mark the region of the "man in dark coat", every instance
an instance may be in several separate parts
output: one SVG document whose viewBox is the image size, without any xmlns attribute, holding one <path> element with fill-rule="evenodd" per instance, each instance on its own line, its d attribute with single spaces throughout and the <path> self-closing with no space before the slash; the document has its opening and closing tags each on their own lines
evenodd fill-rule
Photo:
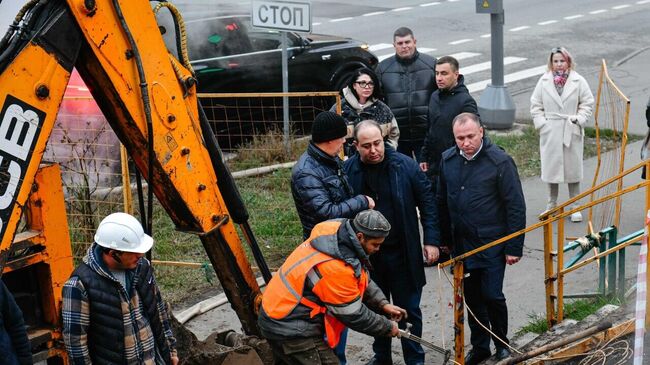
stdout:
<svg viewBox="0 0 650 365">
<path fill-rule="evenodd" d="M 464 84 L 464 76 L 459 74 L 459 65 L 457 60 L 450 56 L 445 56 L 438 59 L 436 63 L 436 81 L 438 88 L 431 96 L 428 108 L 428 130 L 424 142 L 420 166 L 431 178 L 434 184 L 439 171 L 439 164 L 442 153 L 455 145 L 452 127 L 452 121 L 458 115 L 464 112 L 477 114 L 477 104 Z"/>
<path fill-rule="evenodd" d="M 354 195 L 352 190 L 343 171 L 342 162 L 338 155 L 342 149 L 347 131 L 347 126 L 345 120 L 335 113 L 329 111 L 318 114 L 312 126 L 312 138 L 306 152 L 301 156 L 292 170 L 291 187 L 294 202 L 303 227 L 303 238 L 307 239 L 315 225 L 326 220 L 337 218 L 352 218 L 360 211 L 374 208 L 374 202 L 371 198 L 361 195 Z"/>
<path fill-rule="evenodd" d="M 354 192 L 370 195 L 376 202 L 375 208 L 385 216 L 393 227 L 379 252 L 371 257 L 372 268 L 371 277 L 394 304 L 407 310 L 407 321 L 412 324 L 412 333 L 421 337 L 422 329 L 422 314 L 420 307 L 422 288 L 426 282 L 423 263 L 423 255 L 427 262 L 434 262 L 438 257 L 439 234 L 436 207 L 430 183 L 415 161 L 384 144 L 380 127 L 373 121 L 368 120 L 360 123 L 355 127 L 354 135 L 355 143 L 358 153 L 345 162 L 345 169 Z M 373 348 L 375 354 L 369 364 L 392 364 L 391 351 L 391 339 L 376 337 Z M 424 352 L 421 346 L 409 340 L 401 340 L 405 364 L 424 364 Z M 424 237 L 424 249 L 422 248 L 416 208 L 418 208 Z M 402 328 L 407 324 L 401 323 Z"/>
<path fill-rule="evenodd" d="M 436 89 L 435 76 L 435 58 L 418 52 L 416 48 L 416 40 L 411 29 L 404 27 L 400 27 L 394 32 L 393 43 L 397 54 L 381 61 L 377 67 L 376 72 L 380 80 L 385 100 L 395 116 L 400 132 L 398 151 L 412 157 L 414 154 L 417 161 L 421 161 L 421 150 L 427 130 L 427 116 L 429 99 L 432 93 Z"/>
<path fill-rule="evenodd" d="M 22 313 L 15 301 L 11 293 L 1 279 L 0 281 L 0 355 L 1 363 L 7 365 L 29 365 L 33 364 L 30 343 L 28 338 Z"/>
<path fill-rule="evenodd" d="M 510 156 L 484 136 L 478 116 L 470 113 L 462 113 L 453 120 L 453 131 L 457 146 L 449 149 L 442 154 L 437 193 L 442 242 L 452 242 L 454 256 L 458 256 L 505 236 L 525 228 L 526 210 L 521 184 L 515 163 Z M 522 256 L 524 235 L 520 235 L 504 243 L 467 258 L 464 264 L 469 276 L 464 279 L 464 292 L 467 305 L 474 315 L 468 315 L 470 329 L 472 349 L 465 358 L 465 365 L 475 365 L 490 356 L 490 335 L 478 324 L 477 320 L 490 329 L 500 339 L 494 338 L 497 360 L 509 356 L 507 333 L 508 321 L 506 301 L 502 289 L 506 263 L 510 265 L 517 263 Z"/>
</svg>

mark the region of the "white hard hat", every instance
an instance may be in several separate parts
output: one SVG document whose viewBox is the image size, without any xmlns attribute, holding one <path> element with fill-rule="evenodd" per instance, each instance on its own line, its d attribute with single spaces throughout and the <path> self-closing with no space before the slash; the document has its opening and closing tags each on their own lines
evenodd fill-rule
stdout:
<svg viewBox="0 0 650 365">
<path fill-rule="evenodd" d="M 141 224 L 136 218 L 126 213 L 113 213 L 104 218 L 100 223 L 95 234 L 94 239 L 99 246 L 120 251 L 138 253 L 144 253 L 150 250 L 153 245 L 153 238 L 145 233 Z"/>
</svg>

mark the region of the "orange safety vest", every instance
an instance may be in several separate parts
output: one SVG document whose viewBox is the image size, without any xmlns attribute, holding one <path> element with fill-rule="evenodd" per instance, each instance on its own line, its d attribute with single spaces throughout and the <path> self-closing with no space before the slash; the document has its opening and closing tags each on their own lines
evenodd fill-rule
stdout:
<svg viewBox="0 0 650 365">
<path fill-rule="evenodd" d="M 267 286 L 262 299 L 262 306 L 266 314 L 273 319 L 280 320 L 288 316 L 300 303 L 311 308 L 310 317 L 323 313 L 328 345 L 332 348 L 336 347 L 340 339 L 341 332 L 345 329 L 345 325 L 333 316 L 327 313 L 326 308 L 308 299 L 303 296 L 304 283 L 310 270 L 318 265 L 327 262 L 331 265 L 341 265 L 340 269 L 334 271 L 342 275 L 349 275 L 351 270 L 344 261 L 336 259 L 313 248 L 310 241 L 318 237 L 333 235 L 332 239 L 336 239 L 337 231 L 341 224 L 340 220 L 321 222 L 315 226 L 308 240 L 297 247 L 287 259 Z M 358 286 L 361 298 L 365 292 L 368 282 L 367 270 L 363 270 L 358 280 Z M 342 304 L 339 298 L 320 298 L 325 302 L 335 304 Z"/>
</svg>

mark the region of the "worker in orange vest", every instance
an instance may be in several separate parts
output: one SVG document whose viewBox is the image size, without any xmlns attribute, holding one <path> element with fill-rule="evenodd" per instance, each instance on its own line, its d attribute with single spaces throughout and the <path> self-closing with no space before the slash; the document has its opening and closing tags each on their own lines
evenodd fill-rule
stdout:
<svg viewBox="0 0 650 365">
<path fill-rule="evenodd" d="M 398 336 L 397 322 L 406 316 L 406 310 L 389 303 L 379 288 L 369 277 L 369 255 L 377 252 L 391 228 L 389 222 L 379 211 L 365 210 L 356 215 L 354 219 L 335 219 L 316 224 L 308 239 L 294 250 L 269 283 L 264 293 L 258 322 L 263 336 L 267 338 L 273 350 L 277 364 L 327 364 L 338 365 L 339 361 L 332 349 L 337 345 L 342 330 L 347 327 L 370 336 Z"/>
</svg>

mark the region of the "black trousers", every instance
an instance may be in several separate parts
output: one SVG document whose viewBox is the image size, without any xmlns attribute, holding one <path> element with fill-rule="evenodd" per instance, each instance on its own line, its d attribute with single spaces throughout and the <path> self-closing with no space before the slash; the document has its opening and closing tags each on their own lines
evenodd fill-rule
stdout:
<svg viewBox="0 0 650 365">
<path fill-rule="evenodd" d="M 470 269 L 466 271 L 470 276 L 464 279 L 464 291 L 467 306 L 473 311 L 476 320 L 472 315 L 468 313 L 468 322 L 471 333 L 470 340 L 474 351 L 481 353 L 490 353 L 490 334 L 477 323 L 476 319 L 492 331 L 498 337 L 507 343 L 508 315 L 505 297 L 502 290 L 505 270 L 505 261 L 485 268 Z M 497 339 L 493 339 L 494 343 L 497 348 L 501 348 L 505 347 L 502 342 Z"/>
</svg>

